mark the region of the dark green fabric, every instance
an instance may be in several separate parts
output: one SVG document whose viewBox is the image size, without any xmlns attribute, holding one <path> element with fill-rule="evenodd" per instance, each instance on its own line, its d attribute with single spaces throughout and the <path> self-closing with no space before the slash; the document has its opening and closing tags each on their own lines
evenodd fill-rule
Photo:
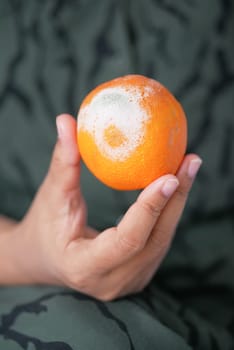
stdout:
<svg viewBox="0 0 234 350">
<path fill-rule="evenodd" d="M 94 350 L 105 349 L 174 349 L 229 350 L 234 348 L 234 253 L 234 120 L 233 116 L 234 76 L 233 44 L 232 40 L 234 29 L 234 3 L 230 0 L 190 0 L 186 1 L 150 0 L 117 1 L 111 0 L 50 0 L 1 0 L 0 5 L 0 213 L 19 219 L 23 217 L 46 173 L 56 138 L 55 117 L 58 113 L 69 112 L 76 115 L 81 101 L 87 92 L 99 83 L 123 74 L 136 73 L 144 74 L 159 80 L 171 90 L 182 102 L 188 119 L 189 135 L 188 151 L 197 152 L 203 158 L 204 164 L 194 187 L 171 249 L 151 284 L 141 294 L 110 303 L 101 303 L 73 291 L 50 287 L 34 287 L 0 288 L 0 349 L 8 350 L 23 349 L 69 349 Z M 89 224 L 100 229 L 114 225 L 137 196 L 137 192 L 119 192 L 111 190 L 100 183 L 83 166 L 82 173 L 82 189 L 89 208 Z"/>
</svg>

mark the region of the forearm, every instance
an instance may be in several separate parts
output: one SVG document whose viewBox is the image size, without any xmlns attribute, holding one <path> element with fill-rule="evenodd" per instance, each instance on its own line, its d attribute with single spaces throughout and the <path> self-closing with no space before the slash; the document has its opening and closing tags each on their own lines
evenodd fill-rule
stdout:
<svg viewBox="0 0 234 350">
<path fill-rule="evenodd" d="M 27 234 L 27 230 L 24 226 L 23 222 L 18 222 L 6 217 L 0 216 L 0 285 L 9 285 L 42 284 L 58 284 L 56 280 L 51 277 L 47 268 L 47 264 L 42 257 L 38 255 L 38 247 L 35 241 L 31 240 Z"/>
</svg>

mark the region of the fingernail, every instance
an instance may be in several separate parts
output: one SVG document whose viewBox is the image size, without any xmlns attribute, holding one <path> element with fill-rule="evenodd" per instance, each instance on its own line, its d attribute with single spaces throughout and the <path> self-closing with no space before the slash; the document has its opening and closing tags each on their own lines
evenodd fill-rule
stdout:
<svg viewBox="0 0 234 350">
<path fill-rule="evenodd" d="M 176 179 L 170 179 L 166 181 L 163 186 L 161 190 L 161 191 L 165 197 L 170 197 L 174 192 L 178 186 L 179 185 L 179 181 Z"/>
<path fill-rule="evenodd" d="M 188 176 L 192 179 L 194 179 L 202 163 L 202 160 L 199 158 L 191 160 L 189 165 L 188 168 L 187 172 Z"/>
<path fill-rule="evenodd" d="M 63 130 L 63 125 L 62 124 L 58 122 L 58 117 L 56 120 L 57 131 L 59 140 L 60 139 L 62 139 L 64 133 Z"/>
</svg>

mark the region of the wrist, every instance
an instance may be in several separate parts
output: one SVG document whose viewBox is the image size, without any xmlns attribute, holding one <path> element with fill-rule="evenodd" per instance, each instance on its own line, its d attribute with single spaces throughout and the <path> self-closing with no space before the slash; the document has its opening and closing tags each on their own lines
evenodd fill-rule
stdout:
<svg viewBox="0 0 234 350">
<path fill-rule="evenodd" d="M 21 250 L 21 244 L 19 235 L 18 231 L 20 224 L 12 221 L 9 219 L 1 217 L 0 226 L 0 284 L 18 284 L 22 277 L 19 271 L 21 268 L 19 262 L 19 258 L 23 253 Z"/>
<path fill-rule="evenodd" d="M 0 225 L 1 230 L 0 233 L 0 285 L 46 284 L 58 284 L 49 274 L 46 268 L 46 264 L 40 256 L 39 250 L 34 239 L 32 239 L 32 234 L 29 235 L 23 221 L 18 223 L 14 223 L 9 221 L 9 225 Z"/>
</svg>

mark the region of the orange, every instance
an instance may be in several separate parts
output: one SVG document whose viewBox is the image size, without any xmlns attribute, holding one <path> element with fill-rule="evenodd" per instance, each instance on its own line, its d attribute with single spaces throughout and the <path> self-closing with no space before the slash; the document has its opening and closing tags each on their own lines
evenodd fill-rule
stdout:
<svg viewBox="0 0 234 350">
<path fill-rule="evenodd" d="M 79 151 L 84 162 L 89 169 L 100 181 L 114 189 L 123 190 L 134 190 L 143 188 L 159 177 L 168 173 L 175 174 L 184 156 L 187 140 L 187 124 L 185 114 L 180 104 L 175 98 L 165 87 L 155 80 L 139 75 L 126 75 L 101 84 L 89 93 L 82 102 L 78 115 L 78 127 L 77 136 Z"/>
</svg>

